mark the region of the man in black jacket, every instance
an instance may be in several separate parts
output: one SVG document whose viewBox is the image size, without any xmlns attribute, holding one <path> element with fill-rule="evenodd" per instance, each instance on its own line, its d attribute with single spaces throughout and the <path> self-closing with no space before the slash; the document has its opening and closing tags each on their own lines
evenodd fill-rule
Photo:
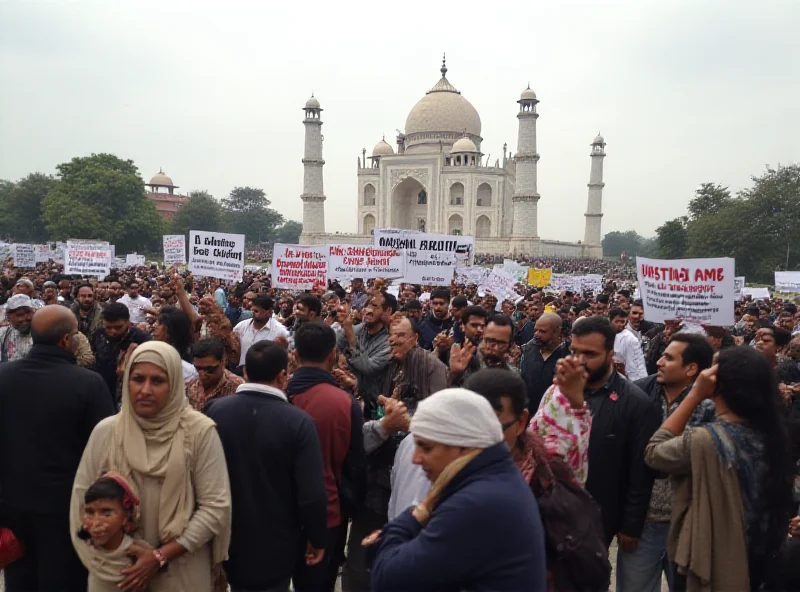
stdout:
<svg viewBox="0 0 800 592">
<path fill-rule="evenodd" d="M 572 332 L 572 355 L 578 358 L 589 374 L 585 399 L 592 415 L 592 425 L 589 447 L 589 471 L 585 487 L 601 507 L 607 544 L 616 536 L 622 551 L 635 551 L 645 521 L 654 474 L 644 463 L 644 449 L 650 438 L 660 424 L 660 417 L 655 407 L 641 390 L 615 371 L 613 361 L 616 333 L 606 317 L 597 316 L 576 320 Z"/>
<path fill-rule="evenodd" d="M 75 366 L 77 322 L 69 308 L 51 304 L 34 313 L 31 326 L 33 345 L 30 353 L 26 358 L 0 366 L 0 525 L 10 528 L 26 547 L 24 557 L 5 568 L 6 592 L 25 592 L 36 590 L 75 592 L 87 590 L 87 574 L 72 546 L 69 529 L 69 508 L 73 481 L 85 446 L 93 429 L 98 422 L 114 413 L 111 397 L 102 378 L 94 372 Z"/>
<path fill-rule="evenodd" d="M 544 394 L 552 384 L 557 361 L 569 355 L 569 349 L 563 340 L 562 333 L 563 320 L 557 313 L 545 313 L 536 320 L 534 328 L 534 338 L 523 345 L 520 366 L 520 372 L 526 384 L 528 407 L 534 415 Z"/>
<path fill-rule="evenodd" d="M 212 401 L 206 414 L 216 422 L 225 453 L 231 485 L 233 513 L 232 534 L 225 570 L 233 592 L 249 590 L 287 591 L 299 552 L 304 555 L 307 566 L 316 565 L 323 560 L 327 534 L 327 499 L 321 449 L 314 421 L 309 415 L 289 403 L 284 393 L 287 383 L 288 355 L 282 347 L 272 341 L 258 341 L 248 350 L 245 360 L 245 384 L 239 386 L 235 395 Z"/>
</svg>

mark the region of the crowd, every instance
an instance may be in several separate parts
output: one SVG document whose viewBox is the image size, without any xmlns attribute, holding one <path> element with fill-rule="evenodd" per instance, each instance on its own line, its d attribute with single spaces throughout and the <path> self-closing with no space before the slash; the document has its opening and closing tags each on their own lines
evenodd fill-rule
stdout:
<svg viewBox="0 0 800 592">
<path fill-rule="evenodd" d="M 48 591 L 321 591 L 398 591 L 598 591 L 610 588 L 609 546 L 617 540 L 616 581 L 620 592 L 659 591 L 664 576 L 671 590 L 799 590 L 797 493 L 800 378 L 800 314 L 795 303 L 779 300 L 737 303 L 734 327 L 696 326 L 676 320 L 661 324 L 647 321 L 642 303 L 612 281 L 601 294 L 545 291 L 518 285 L 519 299 L 501 301 L 472 284 L 432 287 L 357 280 L 300 293 L 273 289 L 266 271 L 247 271 L 235 286 L 151 266 L 114 271 L 104 279 L 66 277 L 53 262 L 27 271 L 7 267 L 0 281 L 0 554 L 7 592 Z M 622 286 L 627 278 L 616 264 L 555 260 L 535 262 L 562 272 L 611 274 Z"/>
<path fill-rule="evenodd" d="M 479 265 L 503 264 L 505 258 L 514 260 L 521 265 L 544 269 L 552 269 L 553 273 L 582 275 L 589 274 L 598 274 L 604 276 L 605 281 L 626 282 L 636 281 L 636 268 L 633 260 L 623 259 L 611 261 L 602 259 L 593 259 L 558 257 L 538 257 L 515 255 L 510 254 L 506 256 L 501 255 L 483 254 L 477 253 L 474 258 L 474 264 Z"/>
</svg>

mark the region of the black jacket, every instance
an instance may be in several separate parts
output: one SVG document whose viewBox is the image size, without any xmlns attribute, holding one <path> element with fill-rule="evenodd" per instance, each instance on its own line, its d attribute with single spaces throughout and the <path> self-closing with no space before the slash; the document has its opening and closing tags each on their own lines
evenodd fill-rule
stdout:
<svg viewBox="0 0 800 592">
<path fill-rule="evenodd" d="M 207 410 L 207 415 L 216 422 L 225 453 L 231 486 L 233 514 L 232 519 L 232 538 L 225 568 L 231 587 L 254 590 L 273 588 L 292 575 L 300 547 L 308 541 L 317 549 L 325 546 L 327 531 L 327 502 L 321 449 L 315 424 L 310 416 L 278 396 L 253 390 L 238 392 L 234 395 L 212 401 Z"/>
<path fill-rule="evenodd" d="M 443 320 L 437 319 L 431 312 L 426 315 L 419 324 L 419 346 L 430 351 L 434 350 L 433 342 L 437 335 L 443 332 L 449 333 L 455 324 L 455 319 L 449 316 Z"/>
<path fill-rule="evenodd" d="M 566 343 L 560 344 L 545 361 L 542 355 L 540 349 L 532 339 L 522 347 L 522 354 L 520 362 L 520 372 L 526 384 L 529 408 L 531 415 L 535 414 L 543 396 L 552 383 L 555 372 L 555 368 L 557 361 L 569 355 L 569 348 Z"/>
<path fill-rule="evenodd" d="M 150 335 L 132 325 L 127 335 L 119 341 L 109 340 L 104 329 L 100 328 L 95 334 L 95 338 L 91 345 L 96 357 L 95 369 L 104 379 L 115 405 L 118 403 L 117 390 L 117 368 L 121 354 L 125 352 L 132 343 L 141 344 L 151 339 Z"/>
<path fill-rule="evenodd" d="M 33 512 L 50 512 L 68 514 L 73 482 L 84 449 L 95 424 L 115 413 L 106 384 L 98 374 L 77 366 L 74 355 L 55 346 L 34 345 L 26 358 L 0 366 L 0 496 L 10 509 Z"/>
<path fill-rule="evenodd" d="M 644 450 L 649 440 L 661 423 L 660 412 L 641 389 L 614 371 L 606 384 L 594 393 L 586 393 L 586 400 L 592 415 L 592 422 L 588 456 L 589 470 L 585 487 L 601 507 L 607 543 L 619 532 L 636 538 L 640 537 L 648 509 L 655 474 L 644 462 Z"/>
</svg>

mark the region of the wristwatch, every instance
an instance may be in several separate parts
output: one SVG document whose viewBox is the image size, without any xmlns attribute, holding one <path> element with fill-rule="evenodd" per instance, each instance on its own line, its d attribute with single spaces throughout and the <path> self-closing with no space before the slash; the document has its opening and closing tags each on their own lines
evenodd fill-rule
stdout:
<svg viewBox="0 0 800 592">
<path fill-rule="evenodd" d="M 163 553 L 158 549 L 154 549 L 153 552 L 154 557 L 156 558 L 159 564 L 159 570 L 163 570 L 167 564 L 167 560 Z"/>
</svg>

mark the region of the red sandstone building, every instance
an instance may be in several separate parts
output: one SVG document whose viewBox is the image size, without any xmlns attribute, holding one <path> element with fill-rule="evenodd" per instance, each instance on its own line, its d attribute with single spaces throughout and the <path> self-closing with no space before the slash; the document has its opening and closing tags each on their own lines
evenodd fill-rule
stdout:
<svg viewBox="0 0 800 592">
<path fill-rule="evenodd" d="M 188 201 L 188 197 L 175 194 L 175 190 L 179 187 L 174 185 L 172 179 L 168 176 L 160 169 L 158 173 L 151 178 L 150 182 L 144 185 L 150 189 L 147 194 L 147 198 L 153 202 L 159 214 L 166 220 L 171 220 L 174 216 L 178 209 Z"/>
</svg>

